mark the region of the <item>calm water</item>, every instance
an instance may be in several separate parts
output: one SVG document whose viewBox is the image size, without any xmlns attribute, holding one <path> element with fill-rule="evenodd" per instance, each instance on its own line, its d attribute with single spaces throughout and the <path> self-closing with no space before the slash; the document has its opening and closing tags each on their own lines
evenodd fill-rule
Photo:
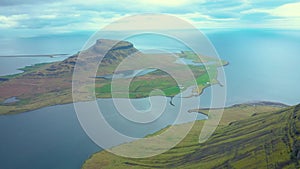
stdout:
<svg viewBox="0 0 300 169">
<path fill-rule="evenodd" d="M 80 168 L 84 161 L 91 155 L 96 152 L 102 149 L 94 144 L 83 131 L 77 119 L 73 104 L 67 104 L 48 107 L 33 111 L 16 115 L 0 116 L 0 131 L 1 135 L 0 144 L 0 155 L 1 169 L 30 169 L 34 168 L 53 169 L 73 169 Z M 149 134 L 159 130 L 174 122 L 179 108 L 178 99 L 174 99 L 175 107 L 168 104 L 163 114 L 156 120 L 145 125 L 131 122 L 121 116 L 114 107 L 111 99 L 99 99 L 98 103 L 104 116 L 109 124 L 117 130 L 122 133 L 133 137 L 137 137 L 141 138 Z M 146 97 L 145 99 L 133 99 L 132 102 L 138 109 L 143 110 L 149 108 L 149 101 Z M 108 144 L 112 146 L 120 144 L 119 140 L 110 140 Z M 193 114 L 186 113 L 187 119 L 180 122 L 181 123 L 188 121 L 189 116 Z M 207 118 L 199 113 L 197 119 L 202 119 Z"/>
<path fill-rule="evenodd" d="M 292 105 L 300 103 L 300 92 L 299 88 L 300 80 L 300 68 L 298 64 L 300 61 L 300 31 L 272 31 L 268 30 L 264 31 L 252 30 L 245 30 L 241 31 L 229 31 L 209 34 L 209 37 L 222 58 L 229 61 L 230 65 L 226 66 L 225 69 L 227 84 L 227 104 L 242 103 L 242 102 L 263 100 L 280 102 Z"/>
<path fill-rule="evenodd" d="M 298 88 L 300 81 L 300 68 L 297 63 L 300 63 L 300 31 L 252 30 L 235 31 L 224 31 L 220 32 L 206 31 L 207 35 L 215 46 L 221 58 L 229 61 L 230 65 L 225 67 L 225 71 L 227 79 L 227 105 L 249 101 L 264 100 L 276 101 L 291 104 L 295 104 L 300 102 L 300 91 Z M 0 168 L 8 169 L 19 168 L 27 169 L 36 168 L 56 169 L 60 168 L 67 169 L 74 169 L 79 168 L 88 157 L 95 152 L 101 150 L 84 133 L 79 124 L 72 104 L 67 104 L 43 108 L 38 110 L 16 115 L 4 116 L 0 116 L 0 131 L 1 135 L 0 144 Z M 16 54 L 27 54 L 74 53 L 80 50 L 88 36 L 86 34 L 78 36 L 54 36 L 47 40 L 48 37 L 20 39 L 14 40 L 0 40 L 1 55 Z M 173 122 L 176 115 L 172 112 L 177 108 L 169 105 L 168 103 L 166 111 L 160 119 L 146 126 L 135 126 L 135 124 L 127 124 L 125 119 L 121 118 L 110 105 L 109 99 L 100 99 L 99 104 L 106 105 L 107 112 L 106 117 L 115 128 L 124 133 L 129 132 L 136 136 L 141 137 L 158 130 Z M 132 38 L 131 40 L 140 49 L 145 49 L 149 46 L 155 47 L 156 45 L 164 49 L 171 49 L 175 51 L 180 51 L 181 45 L 173 42 L 168 39 L 148 36 L 144 37 Z M 45 61 L 44 58 L 0 58 L 0 74 L 4 74 L 15 73 L 16 68 L 26 65 Z M 211 88 L 207 88 L 201 97 L 201 104 L 205 106 L 209 105 L 210 91 Z M 134 99 L 135 105 L 141 105 L 147 107 L 150 103 L 143 99 Z M 145 38 L 149 40 L 149 43 L 145 42 Z M 35 59 L 40 59 L 37 61 L 32 61 Z M 219 86 L 214 86 L 214 88 L 219 88 Z M 202 115 L 197 118 L 203 118 Z"/>
<path fill-rule="evenodd" d="M 33 37 L 13 39 L 0 39 L 0 56 L 13 55 L 28 55 L 57 54 L 67 54 L 71 55 L 76 53 L 81 50 L 82 47 L 90 34 L 84 33 L 73 35 L 74 34 L 63 35 L 49 36 L 37 37 Z M 39 63 L 52 62 L 56 61 L 60 61 L 67 57 L 66 55 L 61 57 L 51 58 L 39 57 L 17 58 L 0 58 L 0 76 L 11 74 L 20 73 L 23 72 L 17 69 Z"/>
</svg>

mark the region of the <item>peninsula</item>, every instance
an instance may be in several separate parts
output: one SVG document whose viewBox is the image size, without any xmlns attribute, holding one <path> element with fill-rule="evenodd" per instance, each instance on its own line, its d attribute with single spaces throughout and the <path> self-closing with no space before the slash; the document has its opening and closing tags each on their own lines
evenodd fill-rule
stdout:
<svg viewBox="0 0 300 169">
<path fill-rule="evenodd" d="M 23 73 L 5 76 L 0 77 L 0 114 L 7 114 L 20 113 L 48 106 L 68 103 L 72 103 L 72 77 L 75 64 L 80 53 L 77 53 L 60 62 L 38 64 L 23 68 Z M 82 52 L 86 53 L 88 57 L 94 55 L 98 55 L 103 58 L 96 76 L 91 78 L 95 78 L 95 87 L 90 89 L 95 91 L 97 98 L 111 98 L 111 78 L 112 74 L 128 75 L 137 70 L 128 68 L 127 70 L 120 72 L 115 72 L 115 70 L 122 60 L 132 54 L 137 53 L 141 55 L 147 55 L 151 57 L 164 57 L 165 54 L 160 53 L 146 54 L 139 52 L 132 43 L 125 41 L 116 42 L 116 41 L 104 39 L 99 39 L 94 45 Z M 130 85 L 129 92 L 129 98 L 135 98 L 148 97 L 151 91 L 155 89 L 160 89 L 166 96 L 171 97 L 179 93 L 181 88 L 188 87 L 189 83 L 178 85 L 174 79 L 165 72 L 158 69 L 152 69 L 142 73 L 135 77 Z M 217 62 L 216 58 L 201 56 L 192 52 L 186 51 L 179 53 L 175 53 L 179 59 L 185 59 L 193 64 L 188 63 L 187 65 L 192 72 L 196 80 L 198 87 L 196 93 L 200 94 L 204 88 L 217 83 L 217 68 L 229 64 L 225 61 Z M 106 47 L 113 43 L 117 43 L 109 50 Z M 174 59 L 170 59 L 169 62 L 178 62 Z M 124 94 L 120 93 L 119 97 L 126 97 Z M 210 63 L 205 67 L 203 63 Z M 107 50 L 109 51 L 106 54 L 102 52 Z"/>
</svg>

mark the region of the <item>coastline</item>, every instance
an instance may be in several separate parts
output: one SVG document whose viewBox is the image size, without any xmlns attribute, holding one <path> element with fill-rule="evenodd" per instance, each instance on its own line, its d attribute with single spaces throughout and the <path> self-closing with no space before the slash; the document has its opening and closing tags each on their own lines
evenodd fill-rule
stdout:
<svg viewBox="0 0 300 169">
<path fill-rule="evenodd" d="M 66 87 L 68 88 L 63 88 L 57 91 L 57 90 L 52 91 L 38 94 L 38 95 L 27 96 L 23 95 L 20 99 L 19 96 L 12 96 L 21 101 L 13 103 L 5 104 L 4 101 L 8 98 L 0 98 L 0 115 L 5 115 L 22 113 L 31 111 L 50 106 L 60 105 L 72 103 L 73 101 L 71 87 Z M 50 67 L 54 64 L 58 64 L 66 61 L 66 60 L 61 62 L 57 61 L 49 63 L 40 63 L 18 69 L 23 71 L 23 73 L 19 73 L 3 76 L 0 77 L 2 80 L 0 83 L 1 84 L 8 82 L 12 79 L 17 79 L 23 76 L 28 74 L 34 78 L 40 78 L 38 77 L 34 77 L 39 75 L 39 73 L 36 75 L 30 75 L 34 72 L 40 72 L 40 70 L 48 69 Z M 213 85 L 220 83 L 214 81 L 203 86 L 198 84 L 197 94 L 198 96 L 202 94 L 205 89 Z M 99 96 L 95 98 L 111 98 L 111 95 L 105 95 Z M 229 65 L 227 61 L 222 61 L 222 65 L 217 65 L 217 68 L 225 65 Z M 147 98 L 144 96 L 137 96 L 131 99 Z M 170 95 L 166 96 L 172 98 L 179 93 L 175 93 L 174 95 Z M 70 73 L 69 77 L 72 76 L 72 73 Z M 217 78 L 217 73 L 215 77 L 212 78 Z M 72 58 L 72 56 L 68 58 Z M 172 104 L 172 102 L 169 103 Z"/>
<path fill-rule="evenodd" d="M 32 104 L 26 105 L 24 106 L 29 106 L 24 108 L 15 110 L 11 107 L 12 108 L 8 110 L 4 110 L 4 114 L 1 110 L 3 110 L 3 107 L 9 106 L 12 104 L 0 104 L 0 111 L 1 111 L 0 115 L 12 115 L 21 113 L 25 113 L 36 110 L 46 107 L 50 107 L 52 106 L 69 104 L 73 103 L 73 100 L 71 95 L 67 95 L 72 93 L 66 92 L 66 93 L 62 95 L 66 97 L 60 99 L 62 100 L 58 103 L 54 100 L 60 97 L 55 96 L 53 99 L 47 99 L 49 100 L 53 100 L 55 102 L 47 103 L 41 100 L 40 104 L 31 106 L 33 105 Z M 263 103 L 270 106 L 275 105 L 277 104 L 282 106 L 282 107 L 286 106 L 290 106 L 288 105 L 280 102 L 268 101 L 249 101 L 251 102 L 241 103 L 237 103 L 227 106 L 223 107 L 228 108 L 240 105 L 251 104 L 258 103 L 263 104 Z M 57 63 L 57 61 L 50 63 L 41 63 L 35 64 L 31 66 L 27 66 L 23 68 L 18 69 L 23 71 L 25 72 L 30 70 L 39 68 L 41 66 L 54 63 Z M 223 84 L 221 84 L 217 79 L 217 82 L 211 83 L 204 86 L 203 86 L 200 91 L 198 85 L 198 91 L 199 91 L 196 96 L 199 96 L 203 94 L 204 90 L 214 85 L 219 85 L 223 88 Z M 17 73 L 15 74 L 6 75 L 1 77 L 7 77 L 11 78 L 22 75 L 22 73 Z M 107 96 L 108 97 L 103 96 L 105 97 L 98 97 L 95 99 L 111 99 L 111 97 Z M 173 96 L 166 96 L 166 97 L 171 99 L 170 103 L 172 106 L 172 99 L 175 95 Z M 230 64 L 226 60 L 222 66 L 226 66 Z M 132 99 L 136 99 L 147 98 L 145 97 L 137 97 L 133 98 L 129 98 Z M 209 108 L 201 108 L 200 110 L 208 110 Z M 221 109 L 219 108 L 211 108 L 209 109 Z M 46 95 L 52 93 L 43 93 Z M 193 113 L 193 110 L 188 111 Z M 207 116 L 206 112 L 203 114 Z"/>
<path fill-rule="evenodd" d="M 69 104 L 73 103 L 73 100 L 71 96 L 69 97 L 72 99 L 61 99 L 63 100 L 58 103 L 55 101 L 55 96 L 52 100 L 54 99 L 54 102 L 50 103 L 46 103 L 42 101 L 40 103 L 42 104 L 34 105 L 30 104 L 24 106 L 28 106 L 28 109 L 27 107 L 20 109 L 15 109 L 17 110 L 12 109 L 15 107 L 11 107 L 15 103 L 3 104 L 2 102 L 2 106 L 0 103 L 0 116 L 3 115 L 12 115 L 21 113 L 25 113 L 36 110 L 46 107 L 50 107 L 52 106 Z M 214 83 L 216 84 L 211 84 L 207 85 L 201 89 L 201 92 L 196 95 L 199 96 L 203 93 L 205 89 L 211 87 L 212 85 L 216 85 L 219 83 Z M 99 99 L 111 99 L 111 97 L 97 97 L 96 100 Z M 173 105 L 172 104 L 172 98 L 175 96 L 164 96 L 171 99 L 169 104 Z M 146 97 L 137 97 L 133 98 L 126 98 L 129 99 L 137 99 L 148 98 Z M 11 109 L 6 109 L 5 111 L 6 106 L 8 107 L 9 105 Z M 189 96 L 192 97 L 196 97 L 194 96 Z M 125 97 L 124 99 L 126 99 Z"/>
<path fill-rule="evenodd" d="M 256 106 L 266 106 L 280 108 L 286 108 L 291 106 L 283 103 L 278 102 L 264 101 L 255 101 L 253 102 L 237 103 L 232 105 L 226 106 L 222 108 L 223 107 L 217 108 L 206 108 L 192 109 L 187 112 L 192 113 L 194 112 L 202 114 L 208 117 L 208 113 L 207 113 L 203 111 L 216 110 L 225 109 L 238 107 L 243 106 L 251 106 L 255 107 Z"/>
<path fill-rule="evenodd" d="M 225 127 L 230 126 L 237 122 L 241 120 L 245 120 L 254 116 L 258 114 L 262 115 L 271 111 L 278 111 L 290 107 L 286 105 L 283 107 L 277 106 L 279 105 L 283 106 L 285 104 L 262 101 L 263 102 L 254 103 L 252 104 L 257 104 L 257 107 L 255 107 L 251 104 L 247 103 L 243 104 L 237 104 L 232 106 L 224 107 L 224 114 L 221 120 L 217 129 L 221 129 Z M 89 156 L 82 165 L 81 168 L 84 169 L 89 169 L 92 165 L 97 159 L 103 159 L 103 158 L 112 160 L 119 159 L 123 162 L 123 160 L 127 160 L 127 158 L 120 158 L 116 156 L 105 150 L 101 150 Z M 198 128 L 196 133 L 191 130 L 191 134 L 189 134 L 188 138 L 193 134 L 197 140 L 198 136 L 201 131 L 201 127 L 206 119 L 201 119 L 203 120 L 196 120 L 193 129 Z M 153 136 L 158 135 L 169 127 L 171 126 L 169 125 L 151 134 L 149 134 L 144 138 Z M 122 145 L 130 144 L 128 143 L 124 143 L 119 145 L 118 145 L 111 148 L 111 149 L 116 148 L 122 147 Z M 175 124 L 178 126 L 186 124 L 187 123 L 183 123 L 181 124 Z M 259 104 L 261 103 L 269 103 L 267 104 Z M 208 114 L 202 113 L 203 114 L 208 116 Z M 184 139 L 183 142 L 185 142 Z M 186 122 L 189 123 L 191 122 Z"/>
</svg>

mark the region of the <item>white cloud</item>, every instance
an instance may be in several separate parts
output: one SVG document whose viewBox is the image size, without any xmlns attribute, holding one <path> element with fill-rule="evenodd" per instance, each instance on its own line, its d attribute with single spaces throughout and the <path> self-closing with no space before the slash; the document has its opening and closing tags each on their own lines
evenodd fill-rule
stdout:
<svg viewBox="0 0 300 169">
<path fill-rule="evenodd" d="M 186 5 L 191 4 L 196 2 L 200 2 L 199 1 L 183 0 L 174 0 L 170 1 L 166 0 L 141 0 L 137 2 L 141 4 L 142 5 L 148 5 L 163 6 L 174 7 Z"/>
<path fill-rule="evenodd" d="M 288 18 L 295 17 L 300 17 L 300 2 L 296 3 L 290 3 L 282 5 L 278 7 L 269 9 L 270 8 L 260 8 L 252 9 L 240 12 L 243 14 L 247 14 L 262 13 L 267 13 L 273 16 L 284 17 L 290 17 Z"/>
<path fill-rule="evenodd" d="M 230 1 L 224 0 L 216 0 L 212 1 L 206 0 L 135 0 L 124 0 L 120 1 L 102 0 L 67 0 L 60 2 L 49 0 L 50 3 L 43 3 L 36 6 L 29 4 L 23 4 L 14 6 L 14 8 L 0 6 L 0 29 L 12 29 L 19 30 L 23 29 L 32 30 L 33 33 L 44 30 L 47 32 L 68 32 L 84 30 L 89 30 L 96 31 L 117 20 L 123 17 L 135 14 L 146 13 L 166 13 L 183 19 L 189 22 L 199 28 L 225 28 L 256 27 L 262 27 L 300 28 L 300 2 L 286 4 L 282 5 L 282 1 L 276 8 L 273 2 L 272 6 L 264 5 L 265 3 L 258 1 L 262 4 L 255 6 L 255 1 L 245 0 Z M 145 26 L 122 28 L 118 29 L 138 29 L 147 28 L 147 24 Z M 163 20 L 162 23 L 166 24 L 168 21 Z M 128 20 L 129 25 L 135 25 Z"/>
<path fill-rule="evenodd" d="M 279 6 L 275 8 L 260 8 L 243 11 L 242 14 L 253 14 L 264 13 L 269 15 L 270 17 L 269 19 L 264 21 L 264 23 L 262 23 L 258 22 L 253 24 L 252 26 L 255 25 L 258 27 L 264 27 L 279 28 L 298 29 L 300 28 L 300 2 L 296 2 L 298 3 L 290 3 Z"/>
<path fill-rule="evenodd" d="M 269 13 L 269 10 L 267 9 L 251 9 L 243 11 L 242 10 L 241 14 L 248 14 L 263 13 Z"/>
<path fill-rule="evenodd" d="M 174 15 L 179 17 L 182 18 L 183 18 L 190 21 L 202 19 L 203 20 L 208 20 L 213 19 L 208 15 L 207 15 L 197 12 L 193 12 L 195 13 L 178 14 Z"/>
<path fill-rule="evenodd" d="M 298 3 L 292 3 L 286 4 L 276 8 L 269 11 L 269 13 L 275 16 L 286 17 L 300 17 L 300 2 L 296 2 Z"/>
<path fill-rule="evenodd" d="M 175 7 L 192 4 L 195 3 L 204 2 L 207 0 L 125 0 L 119 1 L 105 0 L 101 0 L 101 2 L 98 0 L 83 0 L 85 1 L 79 0 L 68 0 L 67 2 L 72 4 L 76 4 L 95 5 L 100 5 L 98 4 L 104 5 L 108 4 L 118 6 L 116 5 L 123 6 L 127 6 L 129 5 L 134 7 L 138 6 L 142 8 L 153 6 L 160 7 Z"/>
<path fill-rule="evenodd" d="M 232 21 L 237 19 L 233 18 L 216 18 L 209 15 L 204 14 L 197 12 L 193 13 L 179 14 L 174 15 L 176 16 L 187 20 L 191 22 L 198 21 L 202 21 L 200 20 L 205 21 Z"/>
<path fill-rule="evenodd" d="M 6 16 L 0 15 L 0 28 L 12 28 L 17 26 L 21 26 L 19 24 L 19 21 L 24 19 L 28 19 L 30 17 L 26 14 L 22 14 L 20 15 L 16 15 Z"/>
<path fill-rule="evenodd" d="M 58 17 L 58 15 L 52 14 L 47 14 L 43 15 L 39 15 L 38 18 L 43 19 L 54 19 Z"/>
</svg>

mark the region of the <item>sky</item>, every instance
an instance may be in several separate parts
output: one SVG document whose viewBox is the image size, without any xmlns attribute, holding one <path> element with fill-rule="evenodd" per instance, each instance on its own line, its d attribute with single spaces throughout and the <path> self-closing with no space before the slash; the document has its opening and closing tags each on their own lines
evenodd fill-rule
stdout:
<svg viewBox="0 0 300 169">
<path fill-rule="evenodd" d="M 189 22 L 200 29 L 239 28 L 268 28 L 291 29 L 300 29 L 300 2 L 293 0 L 231 0 L 233 1 L 225 0 L 121 0 L 117 1 L 113 0 L 0 0 L 0 35 L 28 36 L 48 33 L 63 33 L 85 31 L 96 31 L 110 23 L 124 17 L 137 14 L 150 13 L 160 13 L 173 15 Z"/>
</svg>

